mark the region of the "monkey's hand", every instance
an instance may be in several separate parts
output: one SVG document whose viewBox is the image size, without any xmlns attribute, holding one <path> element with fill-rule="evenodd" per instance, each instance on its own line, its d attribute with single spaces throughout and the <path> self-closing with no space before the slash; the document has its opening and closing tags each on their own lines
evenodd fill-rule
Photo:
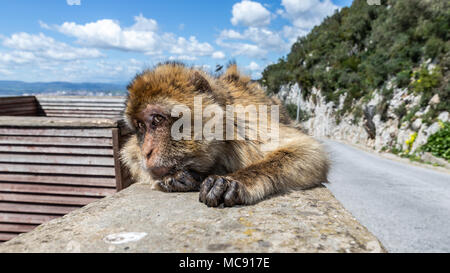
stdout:
<svg viewBox="0 0 450 273">
<path fill-rule="evenodd" d="M 200 181 L 194 178 L 194 175 L 187 171 L 179 171 L 174 175 L 165 177 L 157 182 L 156 185 L 159 190 L 166 192 L 179 192 L 198 191 L 200 186 Z"/>
<path fill-rule="evenodd" d="M 243 204 L 243 192 L 244 188 L 241 183 L 229 177 L 217 176 L 218 175 L 213 175 L 206 178 L 201 185 L 200 190 L 199 201 L 206 204 L 209 207 L 216 207 L 223 203 L 225 207 L 226 206 L 233 206 Z"/>
</svg>

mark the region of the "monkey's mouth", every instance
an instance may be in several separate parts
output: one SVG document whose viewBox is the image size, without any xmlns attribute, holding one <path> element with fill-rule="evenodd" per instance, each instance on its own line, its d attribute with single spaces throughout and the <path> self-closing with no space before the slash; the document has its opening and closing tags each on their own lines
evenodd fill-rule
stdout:
<svg viewBox="0 0 450 273">
<path fill-rule="evenodd" d="M 170 173 L 171 169 L 172 168 L 166 167 L 153 167 L 155 168 L 150 168 L 148 169 L 153 178 L 161 178 L 165 176 Z"/>
</svg>

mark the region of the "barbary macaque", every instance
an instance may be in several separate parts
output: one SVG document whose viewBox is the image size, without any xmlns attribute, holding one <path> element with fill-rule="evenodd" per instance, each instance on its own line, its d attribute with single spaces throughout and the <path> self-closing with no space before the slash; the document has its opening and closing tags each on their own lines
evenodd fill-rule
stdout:
<svg viewBox="0 0 450 273">
<path fill-rule="evenodd" d="M 240 74 L 236 65 L 230 65 L 221 76 L 212 76 L 201 70 L 178 63 L 164 63 L 138 74 L 128 86 L 128 95 L 124 114 L 125 120 L 133 133 L 121 151 L 121 160 L 127 166 L 134 181 L 151 183 L 154 188 L 166 192 L 176 192 L 199 191 L 199 200 L 208 206 L 215 207 L 220 205 L 229 206 L 253 204 L 274 194 L 295 190 L 312 188 L 326 182 L 329 165 L 326 153 L 320 143 L 296 128 L 277 99 L 267 97 L 261 87 L 247 76 Z M 263 109 L 256 115 L 246 113 L 235 119 L 235 113 L 227 115 L 232 108 Z M 214 109 L 215 126 L 211 126 L 212 118 L 206 115 L 207 109 Z M 206 137 L 207 128 L 214 128 L 214 138 Z M 248 118 L 244 123 L 244 130 L 240 129 L 243 117 Z M 270 111 L 271 107 L 279 110 L 279 112 Z M 183 131 L 182 137 L 174 135 Z M 266 119 L 266 128 L 264 124 L 263 119 Z"/>
</svg>

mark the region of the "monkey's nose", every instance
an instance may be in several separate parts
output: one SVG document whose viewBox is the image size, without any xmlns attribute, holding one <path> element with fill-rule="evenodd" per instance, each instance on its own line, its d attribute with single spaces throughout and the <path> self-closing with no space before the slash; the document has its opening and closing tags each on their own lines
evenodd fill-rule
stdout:
<svg viewBox="0 0 450 273">
<path fill-rule="evenodd" d="M 149 159 L 150 159 L 151 155 L 152 155 L 153 149 L 150 149 L 146 154 L 146 158 Z"/>
<path fill-rule="evenodd" d="M 151 168 L 150 171 L 151 172 L 153 176 L 158 177 L 162 177 L 168 173 L 169 172 L 169 168 L 165 167 L 153 167 L 155 168 Z"/>
</svg>

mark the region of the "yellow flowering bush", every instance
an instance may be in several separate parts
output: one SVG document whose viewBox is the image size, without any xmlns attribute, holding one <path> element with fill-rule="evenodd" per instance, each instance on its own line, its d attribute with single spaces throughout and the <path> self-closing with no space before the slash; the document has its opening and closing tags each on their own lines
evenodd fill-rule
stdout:
<svg viewBox="0 0 450 273">
<path fill-rule="evenodd" d="M 407 146 L 407 150 L 404 152 L 407 154 L 409 153 L 415 140 L 417 136 L 417 132 L 415 132 L 411 134 L 409 139 L 405 141 L 405 142 Z"/>
</svg>

